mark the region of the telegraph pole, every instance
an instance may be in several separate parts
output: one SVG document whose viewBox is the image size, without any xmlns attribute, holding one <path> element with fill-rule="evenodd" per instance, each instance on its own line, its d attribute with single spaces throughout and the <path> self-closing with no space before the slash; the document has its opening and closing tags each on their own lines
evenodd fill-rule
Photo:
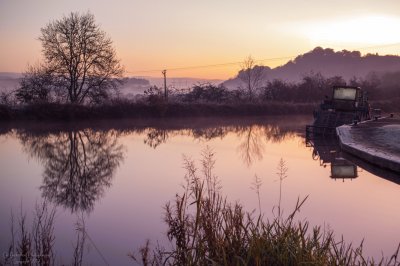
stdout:
<svg viewBox="0 0 400 266">
<path fill-rule="evenodd" d="M 164 77 L 164 95 L 166 101 L 168 96 L 167 90 L 166 81 L 166 74 L 167 70 L 163 70 L 162 73 Z"/>
</svg>

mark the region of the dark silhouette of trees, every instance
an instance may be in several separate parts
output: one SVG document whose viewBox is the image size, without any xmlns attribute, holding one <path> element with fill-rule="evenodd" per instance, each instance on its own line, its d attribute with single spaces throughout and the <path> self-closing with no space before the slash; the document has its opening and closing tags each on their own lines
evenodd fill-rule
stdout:
<svg viewBox="0 0 400 266">
<path fill-rule="evenodd" d="M 294 85 L 289 83 L 287 83 L 282 80 L 275 79 L 275 80 L 267 82 L 266 86 L 261 89 L 260 94 L 260 99 L 263 101 L 282 101 L 287 100 L 288 96 L 288 93 L 294 90 Z"/>
<path fill-rule="evenodd" d="M 92 211 L 95 201 L 101 197 L 104 192 L 104 188 L 109 187 L 114 173 L 123 158 L 123 146 L 118 144 L 115 132 L 96 132 L 92 130 L 84 129 L 86 130 L 62 132 L 57 134 L 35 135 L 27 133 L 19 133 L 18 136 L 27 152 L 33 157 L 37 157 L 44 165 L 43 180 L 43 184 L 40 188 L 42 192 L 43 197 L 57 204 L 69 208 L 73 213 L 79 210 L 86 211 Z"/>
<path fill-rule="evenodd" d="M 198 84 L 192 87 L 191 91 L 185 94 L 184 98 L 184 101 L 191 102 L 211 102 L 220 103 L 225 101 L 229 99 L 230 95 L 229 96 L 229 91 L 222 85 L 217 86 L 209 83 L 204 83 L 206 84 Z"/>
<path fill-rule="evenodd" d="M 89 13 L 84 14 L 72 13 L 70 15 L 51 22 L 41 29 L 41 35 L 39 39 L 41 41 L 43 54 L 45 61 L 43 67 L 29 69 L 21 83 L 21 87 L 18 92 L 19 98 L 22 102 L 43 101 L 48 101 L 51 89 L 55 90 L 54 94 L 61 101 L 72 103 L 99 103 L 109 98 L 112 89 L 116 89 L 120 80 L 116 78 L 122 77 L 123 69 L 118 60 L 110 38 L 96 25 L 94 16 Z"/>
<path fill-rule="evenodd" d="M 314 103 L 319 102 L 327 96 L 331 96 L 333 86 L 346 85 L 346 81 L 341 76 L 335 76 L 327 78 L 319 73 L 312 73 L 304 75 L 302 79 L 299 83 L 292 83 L 277 79 L 267 82 L 265 86 L 260 89 L 259 100 L 264 101 L 292 102 L 309 103 Z"/>
<path fill-rule="evenodd" d="M 391 72 L 383 74 L 383 75 L 380 80 L 379 86 L 385 90 L 381 89 L 381 97 L 389 98 L 400 97 L 400 71 L 396 72 Z"/>
<path fill-rule="evenodd" d="M 248 93 L 248 96 L 251 101 L 253 98 L 254 91 L 260 87 L 262 82 L 264 78 L 264 68 L 265 67 L 256 65 L 255 60 L 250 56 L 248 56 L 243 62 L 241 66 L 242 69 L 240 71 L 238 75 L 239 79 L 245 84 L 244 86 Z"/>
<path fill-rule="evenodd" d="M 144 93 L 146 95 L 146 99 L 148 103 L 153 104 L 158 104 L 164 102 L 164 100 L 163 89 L 156 86 L 152 86 L 145 90 Z"/>
<path fill-rule="evenodd" d="M 358 78 L 354 77 L 349 81 L 350 85 L 360 87 L 368 93 L 368 98 L 378 100 L 385 99 L 386 97 L 390 98 L 396 95 L 395 94 L 387 88 L 380 88 L 381 83 L 382 81 L 378 75 L 377 74 L 377 73 L 372 72 L 369 74 L 364 78 Z"/>
<path fill-rule="evenodd" d="M 29 66 L 27 71 L 23 75 L 23 77 L 20 82 L 19 87 L 15 95 L 17 99 L 21 102 L 28 103 L 33 103 L 50 102 L 53 97 L 50 95 L 54 92 L 56 83 L 54 77 L 49 69 L 42 65 L 38 64 L 39 65 Z"/>
</svg>

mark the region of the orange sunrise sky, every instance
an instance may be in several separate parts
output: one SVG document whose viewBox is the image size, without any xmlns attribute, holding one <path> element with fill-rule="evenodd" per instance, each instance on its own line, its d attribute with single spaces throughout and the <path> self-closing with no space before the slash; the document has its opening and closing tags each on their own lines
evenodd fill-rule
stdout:
<svg viewBox="0 0 400 266">
<path fill-rule="evenodd" d="M 23 72 L 29 64 L 33 64 L 41 60 L 40 29 L 50 21 L 76 11 L 93 13 L 98 24 L 112 39 L 118 55 L 126 71 L 125 76 L 161 76 L 160 70 L 167 68 L 170 77 L 188 77 L 220 79 L 226 79 L 234 76 L 240 68 L 239 62 L 249 55 L 260 61 L 257 63 L 273 67 L 284 64 L 295 56 L 309 51 L 318 46 L 334 48 L 335 50 L 356 49 L 363 53 L 400 54 L 400 0 L 391 1 L 361 0 L 347 1 L 293 0 L 271 1 L 204 0 L 200 1 L 176 0 L 119 0 L 111 1 L 77 0 L 64 1 L 0 0 L 0 72 Z M 172 68 L 187 68 L 174 70 Z"/>
</svg>

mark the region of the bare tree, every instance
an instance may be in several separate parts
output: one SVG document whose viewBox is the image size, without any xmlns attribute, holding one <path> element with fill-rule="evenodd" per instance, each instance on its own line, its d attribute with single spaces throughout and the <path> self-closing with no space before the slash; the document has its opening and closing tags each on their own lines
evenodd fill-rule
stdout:
<svg viewBox="0 0 400 266">
<path fill-rule="evenodd" d="M 45 66 L 40 64 L 28 66 L 28 70 L 23 74 L 23 77 L 20 82 L 19 87 L 16 91 L 15 95 L 18 101 L 25 103 L 30 103 L 47 102 L 51 101 L 51 95 L 52 89 L 55 84 L 51 73 Z"/>
<path fill-rule="evenodd" d="M 264 76 L 264 68 L 265 67 L 256 65 L 256 61 L 250 56 L 248 56 L 243 62 L 241 66 L 241 69 L 238 75 L 239 78 L 245 83 L 245 87 L 248 93 L 250 101 L 251 100 L 253 99 L 253 94 L 255 89 L 259 88 L 263 80 Z"/>
<path fill-rule="evenodd" d="M 123 70 L 117 57 L 111 39 L 96 25 L 94 15 L 90 14 L 71 13 L 61 19 L 50 22 L 45 27 L 41 29 L 41 35 L 39 39 L 42 44 L 42 51 L 44 56 L 47 69 L 60 81 L 61 87 L 66 93 L 67 101 L 73 103 L 98 102 L 109 97 L 110 89 L 115 89 L 117 86 L 117 78 L 122 76 Z"/>
</svg>

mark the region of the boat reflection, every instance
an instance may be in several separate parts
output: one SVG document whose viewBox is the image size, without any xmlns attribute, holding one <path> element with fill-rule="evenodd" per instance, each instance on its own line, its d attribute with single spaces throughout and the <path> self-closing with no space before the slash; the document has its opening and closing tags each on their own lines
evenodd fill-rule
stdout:
<svg viewBox="0 0 400 266">
<path fill-rule="evenodd" d="M 335 159 L 331 164 L 331 177 L 336 179 L 338 178 L 340 179 L 355 178 L 358 176 L 357 173 L 357 166 L 354 164 L 343 158 L 335 158 Z"/>
<path fill-rule="evenodd" d="M 358 172 L 357 165 L 348 160 L 344 158 L 343 153 L 340 148 L 339 144 L 336 138 L 330 137 L 329 138 L 325 137 L 326 138 L 306 138 L 306 146 L 313 148 L 312 155 L 313 160 L 318 160 L 321 166 L 326 167 L 330 164 L 331 173 L 330 177 L 334 179 L 342 179 L 343 181 L 346 179 L 353 179 L 358 177 Z"/>
<path fill-rule="evenodd" d="M 380 168 L 351 155 L 341 150 L 339 143 L 336 137 L 320 138 L 306 138 L 306 146 L 313 149 L 312 154 L 313 160 L 319 161 L 319 164 L 324 168 L 330 165 L 331 173 L 330 177 L 334 179 L 341 179 L 344 181 L 347 179 L 352 179 L 357 178 L 360 171 L 366 171 L 374 175 L 385 179 L 400 185 L 400 180 L 398 174 L 394 172 Z"/>
</svg>

